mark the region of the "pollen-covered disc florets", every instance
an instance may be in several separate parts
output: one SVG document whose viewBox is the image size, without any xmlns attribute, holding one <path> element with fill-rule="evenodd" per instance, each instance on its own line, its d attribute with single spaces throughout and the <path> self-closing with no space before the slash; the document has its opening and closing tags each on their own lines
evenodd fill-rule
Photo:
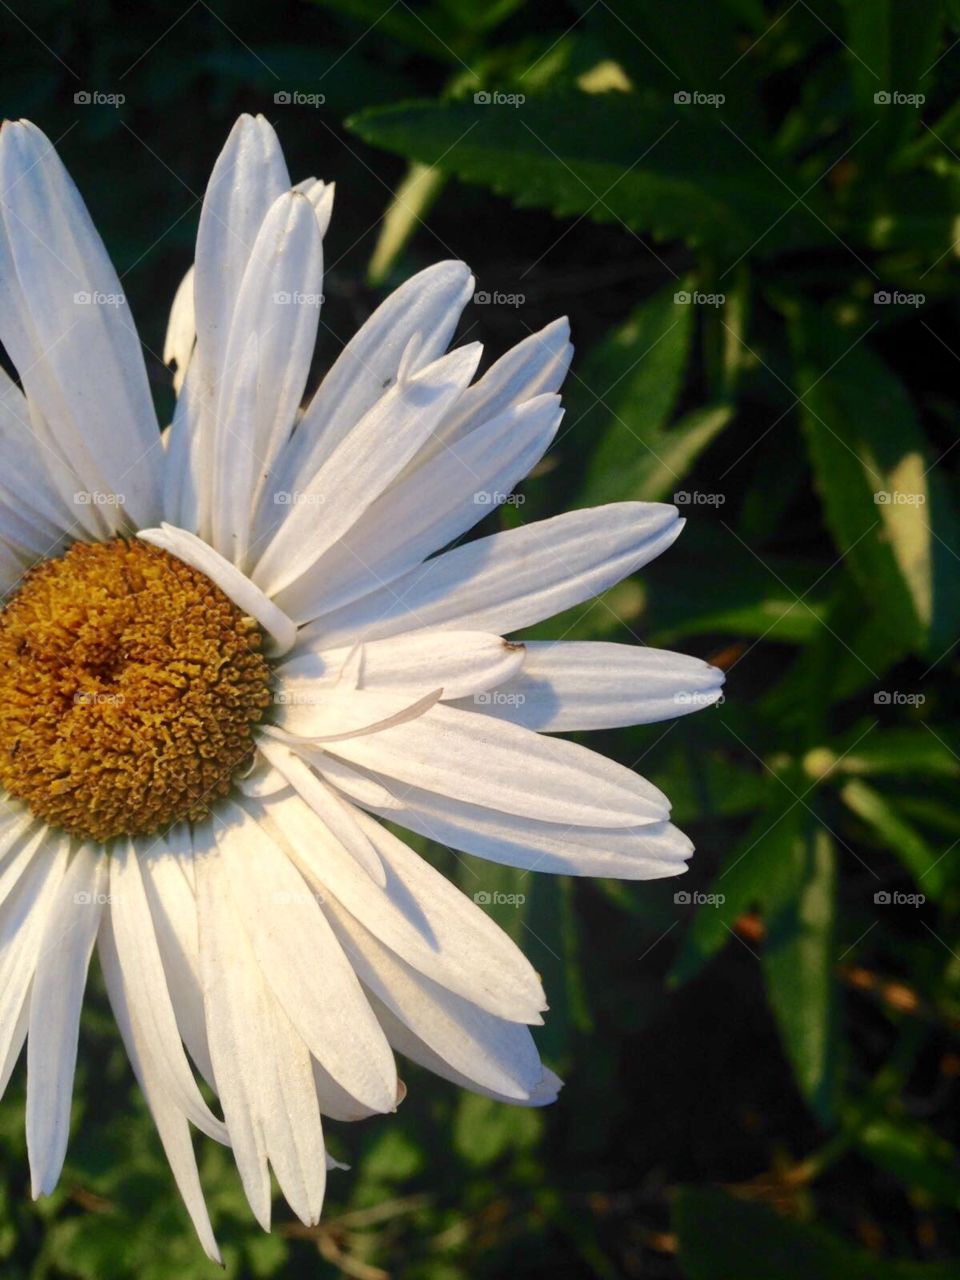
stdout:
<svg viewBox="0 0 960 1280">
<path fill-rule="evenodd" d="M 269 666 L 260 652 L 260 628 L 203 574 L 164 551 L 140 542 L 118 539 L 102 544 L 75 543 L 64 555 L 33 568 L 0 616 L 0 784 L 43 819 L 80 837 L 103 841 L 122 834 L 149 833 L 179 820 L 203 818 L 253 751 L 253 728 L 270 701 Z"/>
</svg>

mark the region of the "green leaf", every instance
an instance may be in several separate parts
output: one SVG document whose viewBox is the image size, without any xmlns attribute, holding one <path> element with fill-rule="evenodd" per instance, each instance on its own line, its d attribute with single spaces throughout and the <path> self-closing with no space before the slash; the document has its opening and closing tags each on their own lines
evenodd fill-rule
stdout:
<svg viewBox="0 0 960 1280">
<path fill-rule="evenodd" d="M 911 1190 L 918 1190 L 936 1204 L 960 1210 L 960 1163 L 956 1152 L 946 1140 L 927 1126 L 906 1117 L 877 1117 L 857 1132 L 857 1145 L 873 1162 L 893 1175 Z"/>
<path fill-rule="evenodd" d="M 865 337 L 836 328 L 818 311 L 801 309 L 791 324 L 800 374 L 801 410 L 817 484 L 834 539 L 878 614 L 890 631 L 916 648 L 941 653 L 960 627 L 960 561 L 956 553 L 960 543 L 956 516 L 938 479 L 927 463 L 927 442 L 917 423 L 909 397 L 899 380 L 866 344 Z"/>
<path fill-rule="evenodd" d="M 680 1191 L 674 1207 L 673 1224 L 679 1240 L 679 1261 L 685 1280 L 956 1280 L 952 1262 L 929 1265 L 885 1260 L 856 1250 L 822 1229 L 779 1216 L 757 1203 L 736 1198 L 716 1188 L 699 1189 L 685 1188 Z"/>
<path fill-rule="evenodd" d="M 445 177 L 439 171 L 414 162 L 393 195 L 383 218 L 377 242 L 368 267 L 367 280 L 372 285 L 382 284 L 411 236 L 422 222 L 445 185 Z"/>
<path fill-rule="evenodd" d="M 712 107 L 675 104 L 666 98 L 623 93 L 577 94 L 567 92 L 528 100 L 520 106 L 480 102 L 415 102 L 361 112 L 346 122 L 365 141 L 487 187 L 525 207 L 548 208 L 559 216 L 585 215 L 600 223 L 614 223 L 664 239 L 682 239 L 693 245 L 711 245 L 732 258 L 749 251 L 765 256 L 787 241 L 796 247 L 823 243 L 823 226 L 808 214 L 784 213 L 784 185 L 723 125 Z M 815 191 L 806 203 L 818 202 Z"/>
<path fill-rule="evenodd" d="M 941 0 L 929 0 L 921 6 L 905 6 L 898 0 L 849 0 L 845 7 L 847 18 L 846 43 L 851 54 L 850 67 L 855 103 L 862 124 L 871 128 L 863 143 L 865 154 L 889 161 L 894 158 L 905 140 L 920 130 L 920 104 L 893 101 L 892 94 L 921 95 L 927 84 L 927 74 L 936 60 L 936 51 L 943 19 Z M 891 95 L 891 101 L 876 101 L 877 93 Z"/>
<path fill-rule="evenodd" d="M 805 821 L 800 839 L 794 841 L 786 854 L 793 859 L 799 887 L 797 894 L 783 905 L 770 922 L 763 957 L 767 992 L 798 1086 L 818 1118 L 825 1123 L 832 1119 L 836 1103 L 838 1056 L 837 998 L 832 972 L 837 956 L 835 935 L 836 857 L 832 836 L 818 824 Z"/>
<path fill-rule="evenodd" d="M 948 864 L 940 852 L 932 847 L 916 828 L 899 814 L 891 801 L 859 779 L 854 779 L 841 788 L 840 796 L 850 810 L 865 821 L 911 873 L 924 894 L 934 899 L 941 898 L 945 889 Z"/>
</svg>

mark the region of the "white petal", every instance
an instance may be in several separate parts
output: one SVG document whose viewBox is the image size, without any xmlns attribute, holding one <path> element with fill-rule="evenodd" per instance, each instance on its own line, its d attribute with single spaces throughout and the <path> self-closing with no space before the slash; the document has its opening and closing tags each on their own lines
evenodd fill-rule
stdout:
<svg viewBox="0 0 960 1280">
<path fill-rule="evenodd" d="M 282 690 L 278 696 L 283 704 L 281 724 L 263 726 L 262 735 L 297 746 L 335 743 L 373 734 L 418 718 L 439 701 L 442 690 L 436 689 L 412 701 L 412 693 L 361 692 L 337 686 L 315 690 L 309 689 L 304 694 L 295 696 Z"/>
<path fill-rule="evenodd" d="M 303 605 L 304 617 L 327 613 L 387 584 L 469 530 L 510 494 L 518 482 L 527 475 L 549 447 L 562 417 L 558 396 L 546 395 L 508 409 L 473 429 L 468 435 L 440 451 L 422 465 L 414 466 L 388 489 L 346 534 L 321 557 L 309 577 L 314 591 Z"/>
<path fill-rule="evenodd" d="M 89 963 L 102 914 L 108 881 L 106 858 L 97 847 L 81 846 L 58 886 L 48 915 L 31 992 L 27 1069 L 26 1129 L 33 1197 L 52 1193 L 59 1178 L 67 1147 L 81 1008 Z"/>
<path fill-rule="evenodd" d="M 566 514 L 482 538 L 429 560 L 368 597 L 324 616 L 304 629 L 300 643 L 312 643 L 321 638 L 329 647 L 424 629 L 474 629 L 507 635 L 596 596 L 660 554 L 677 538 L 683 524 L 673 506 L 654 503 L 620 503 Z"/>
<path fill-rule="evenodd" d="M 255 581 L 296 619 L 302 616 L 301 590 L 282 591 L 307 573 L 319 558 L 357 520 L 414 455 L 470 381 L 481 355 L 479 344 L 470 344 L 399 380 L 374 405 L 314 475 L 304 470 L 293 487 L 297 502 L 290 509 L 252 574 Z M 277 495 L 264 495 L 271 501 Z"/>
<path fill-rule="evenodd" d="M 227 561 L 196 535 L 165 523 L 159 528 L 142 530 L 138 535 L 145 541 L 160 547 L 208 576 L 242 611 L 255 619 L 271 637 L 270 652 L 278 656 L 287 652 L 296 640 L 296 627 L 286 615 L 238 569 Z"/>
<path fill-rule="evenodd" d="M 63 835 L 56 835 L 42 830 L 28 842 L 32 855 L 0 908 L 0 1062 L 3 1066 L 0 1078 L 5 1086 L 22 1044 L 22 1036 L 24 1007 L 38 960 L 44 932 L 69 857 L 69 839 Z"/>
<path fill-rule="evenodd" d="M 195 269 L 192 265 L 185 274 L 175 294 L 169 318 L 163 352 L 164 364 L 175 366 L 173 383 L 176 393 L 180 392 L 196 339 L 196 322 L 194 304 L 194 289 Z"/>
<path fill-rule="evenodd" d="M 3 233 L 0 237 L 0 340 L 18 368 L 24 388 L 46 418 L 60 455 L 68 460 L 81 479 L 76 489 L 120 495 L 123 501 L 109 506 L 118 526 L 153 523 L 160 513 L 160 435 L 149 391 L 139 340 L 119 281 L 78 192 L 47 138 L 33 124 L 6 122 L 0 133 L 0 180 Z"/>
<path fill-rule="evenodd" d="M 331 835 L 357 862 L 381 889 L 386 883 L 385 870 L 374 847 L 357 823 L 352 806 L 342 800 L 335 790 L 331 787 L 285 745 L 267 740 L 261 743 L 262 754 L 274 765 L 279 774 L 291 784 L 322 821 Z"/>
<path fill-rule="evenodd" d="M 396 1094 L 396 1075 L 392 1057 L 357 981 L 309 887 L 285 855 L 245 809 L 235 806 L 223 810 L 220 817 L 229 824 L 217 834 L 219 854 L 238 914 L 242 920 L 266 983 L 313 1055 L 340 1084 L 362 1102 L 381 1111 L 391 1110 Z"/>
<path fill-rule="evenodd" d="M 326 904 L 338 936 L 362 983 L 367 987 L 422 1040 L 456 1070 L 483 1086 L 522 1101 L 542 1076 L 542 1066 L 528 1026 L 495 1017 L 415 971 L 390 952 L 333 900 Z"/>
<path fill-rule="evenodd" d="M 184 1042 L 199 1071 L 212 1087 L 216 1088 L 207 1039 L 200 974 L 199 939 L 195 894 L 184 873 L 183 865 L 192 860 L 189 826 L 180 824 L 169 833 L 169 852 L 159 852 L 154 848 L 141 856 L 143 880 L 179 1031 Z"/>
<path fill-rule="evenodd" d="M 367 691 L 399 691 L 411 693 L 441 686 L 444 699 L 453 699 L 497 687 L 510 681 L 520 672 L 525 660 L 523 647 L 484 632 L 441 631 L 399 636 L 362 645 L 359 689 Z M 329 685 L 351 650 L 298 647 L 290 657 L 276 669 L 287 701 L 296 703 L 300 697 Z"/>
<path fill-rule="evenodd" d="M 555 1101 L 563 1083 L 550 1069 L 544 1068 L 541 1076 L 525 1097 L 521 1098 L 493 1091 L 473 1078 L 458 1071 L 448 1063 L 446 1059 L 425 1043 L 377 997 L 372 995 L 371 1001 L 391 1043 L 398 1052 L 441 1077 L 467 1089 L 502 1102 L 534 1107 L 547 1105 Z"/>
<path fill-rule="evenodd" d="M 296 796 L 266 803 L 262 820 L 274 823 L 305 875 L 326 895 L 331 895 L 367 929 L 413 968 L 490 1012 L 514 1021 L 539 1022 L 545 1001 L 540 980 L 524 954 L 485 913 L 413 851 L 367 815 L 357 810 L 357 821 L 374 846 L 387 872 L 386 888 L 380 891 L 333 840 L 310 808 Z"/>
<path fill-rule="evenodd" d="M 134 1072 L 150 1109 L 177 1185 L 201 1243 L 208 1257 L 219 1264 L 221 1259 L 213 1234 L 201 1187 L 188 1123 L 182 1112 L 167 1092 L 148 1053 L 144 1053 L 141 1032 L 131 1011 L 109 912 L 104 912 L 98 943 L 98 952 L 110 1002 Z"/>
<path fill-rule="evenodd" d="M 137 856 L 130 844 L 121 842 L 113 851 L 110 860 L 111 920 L 122 971 L 122 982 L 133 1021 L 140 1028 L 140 1050 L 150 1061 L 164 1090 L 196 1126 L 219 1142 L 230 1142 L 225 1125 L 212 1114 L 203 1099 L 189 1066 L 180 1037 L 159 950 Z"/>
<path fill-rule="evenodd" d="M 293 190 L 303 193 L 310 201 L 314 208 L 321 235 L 325 235 L 332 216 L 335 193 L 335 183 L 326 183 L 319 179 L 307 178 L 298 183 L 294 184 Z"/>
<path fill-rule="evenodd" d="M 693 848 L 691 841 L 671 823 L 663 822 L 623 828 L 581 826 L 534 820 L 504 813 L 406 785 L 391 784 L 389 778 L 352 774 L 344 767 L 335 778 L 329 771 L 327 776 L 344 793 L 366 809 L 441 844 L 500 863 L 532 871 L 640 880 L 668 877 L 683 873 Z M 371 794 L 371 786 L 383 792 L 392 785 L 396 793 Z"/>
<path fill-rule="evenodd" d="M 309 1053 L 266 984 L 236 910 L 225 872 L 229 861 L 212 848 L 198 855 L 197 867 L 201 922 L 201 954 L 213 1061 L 234 1145 L 236 1160 L 251 1207 L 265 1229 L 269 1228 L 270 1194 L 267 1160 L 272 1161 L 285 1194 L 298 1215 L 308 1224 L 317 1222 L 324 1192 L 326 1164 L 320 1119 Z"/>
<path fill-rule="evenodd" d="M 212 536 L 214 549 L 242 568 L 248 555 L 252 515 L 266 487 L 273 491 L 271 479 L 275 459 L 291 431 L 302 398 L 315 346 L 322 284 L 322 237 L 311 203 L 304 195 L 290 192 L 279 197 L 268 212 L 258 234 L 239 289 L 224 356 L 225 372 L 239 368 L 251 341 L 255 342 L 254 380 L 247 388 L 242 378 L 228 377 L 221 382 L 215 410 L 212 488 Z"/>
<path fill-rule="evenodd" d="M 461 705 L 539 731 L 573 731 L 652 723 L 680 716 L 713 704 L 721 696 L 723 672 L 697 658 L 656 649 L 601 642 L 533 642 L 527 645 L 527 654 L 522 670 L 490 696 L 465 702 Z"/>
<path fill-rule="evenodd" d="M 329 743 L 325 750 L 341 759 L 405 783 L 471 803 L 535 819 L 582 826 L 621 827 L 666 820 L 670 807 L 666 796 L 644 778 L 599 754 L 565 739 L 546 737 L 507 722 L 438 704 L 415 720 L 368 735 Z"/>
<path fill-rule="evenodd" d="M 195 297 L 198 340 L 207 374 L 218 384 L 224 372 L 223 363 L 231 323 L 243 277 L 263 222 L 273 202 L 291 186 L 276 133 L 263 116 L 243 115 L 238 119 L 213 168 L 204 199 L 197 236 Z"/>
<path fill-rule="evenodd" d="M 422 462 L 445 447 L 457 446 L 482 424 L 535 397 L 558 392 L 564 380 L 573 354 L 568 319 L 564 317 L 552 322 L 539 332 L 531 334 L 496 361 L 478 381 L 467 390 L 418 461 Z"/>
<path fill-rule="evenodd" d="M 437 264 L 413 276 L 388 297 L 345 346 L 318 389 L 286 453 L 282 473 L 289 488 L 294 487 L 293 477 L 313 474 L 396 380 L 401 360 L 411 338 L 418 333 L 423 340 L 418 353 L 417 368 L 423 368 L 445 352 L 462 311 L 473 290 L 473 279 L 464 263 L 452 261 Z"/>
</svg>

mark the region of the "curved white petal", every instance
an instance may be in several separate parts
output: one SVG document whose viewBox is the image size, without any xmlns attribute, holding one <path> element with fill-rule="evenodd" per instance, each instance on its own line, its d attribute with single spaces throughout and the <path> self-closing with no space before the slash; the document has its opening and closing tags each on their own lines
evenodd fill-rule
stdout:
<svg viewBox="0 0 960 1280">
<path fill-rule="evenodd" d="M 215 407 L 212 488 L 211 533 L 214 549 L 240 567 L 245 567 L 250 546 L 252 515 L 264 490 L 273 490 L 272 475 L 275 460 L 291 431 L 302 398 L 316 342 L 323 269 L 322 237 L 311 202 L 302 193 L 286 192 L 270 208 L 259 231 L 240 284 L 224 355 L 224 373 Z M 244 365 L 251 342 L 254 346 L 253 378 L 234 376 Z"/>
<path fill-rule="evenodd" d="M 425 629 L 474 629 L 507 635 L 594 597 L 655 558 L 675 540 L 684 525 L 673 506 L 656 503 L 621 503 L 565 514 L 479 539 L 431 559 L 373 594 L 319 618 L 304 629 L 300 642 L 310 644 L 321 638 L 330 647 Z"/>
<path fill-rule="evenodd" d="M 381 889 L 387 884 L 385 870 L 376 850 L 355 819 L 352 806 L 348 803 L 285 744 L 264 740 L 260 748 L 265 758 L 273 764 L 278 772 L 313 810 L 324 824 L 332 837 L 352 856 Z"/>
<path fill-rule="evenodd" d="M 391 1110 L 397 1092 L 394 1062 L 355 977 L 329 927 L 316 898 L 293 865 L 247 810 L 235 805 L 221 815 L 228 825 L 217 833 L 218 855 L 237 910 L 250 939 L 251 947 L 268 986 L 313 1055 L 340 1084 L 362 1102 L 381 1111 Z"/>
<path fill-rule="evenodd" d="M 444 845 L 506 865 L 539 872 L 632 879 L 656 879 L 682 874 L 693 848 L 691 840 L 669 822 L 615 828 L 533 820 L 465 802 L 405 784 L 399 786 L 387 778 L 355 771 L 343 766 L 331 773 L 325 760 L 315 766 L 323 770 L 333 785 L 368 811 Z"/>
<path fill-rule="evenodd" d="M 485 1087 L 518 1100 L 524 1100 L 542 1077 L 542 1066 L 528 1026 L 495 1017 L 411 968 L 388 950 L 333 900 L 326 904 L 333 926 L 362 983 L 422 1040 L 456 1070 Z"/>
<path fill-rule="evenodd" d="M 141 1030 L 138 1039 L 141 1054 L 148 1057 L 163 1088 L 188 1119 L 215 1140 L 230 1144 L 226 1126 L 212 1114 L 203 1099 L 189 1066 L 180 1037 L 136 852 L 130 842 L 119 842 L 110 857 L 111 921 L 121 967 L 122 981 L 133 1024 Z"/>
<path fill-rule="evenodd" d="M 271 823 L 282 836 L 297 864 L 324 895 L 331 895 L 377 938 L 418 971 L 488 1011 L 515 1022 L 539 1022 L 546 1004 L 541 981 L 528 960 L 510 938 L 475 904 L 405 844 L 359 810 L 355 819 L 376 849 L 387 874 L 383 891 L 372 883 L 329 835 L 315 813 L 297 795 L 265 803 L 260 820 Z"/>
<path fill-rule="evenodd" d="M 140 855 L 142 875 L 179 1032 L 198 1070 L 211 1087 L 216 1088 L 207 1038 L 200 976 L 199 937 L 195 890 L 187 878 L 185 868 L 189 864 L 192 871 L 192 846 L 188 824 L 179 824 L 168 834 L 168 850 L 157 851 L 155 838 L 150 838 L 150 849 Z"/>
<path fill-rule="evenodd" d="M 564 739 L 544 736 L 507 722 L 438 704 L 416 719 L 371 735 L 328 743 L 326 750 L 341 759 L 402 782 L 470 803 L 538 820 L 583 826 L 618 827 L 665 821 L 671 808 L 665 795 L 642 777 L 603 756 Z"/>
<path fill-rule="evenodd" d="M 182 1111 L 170 1096 L 150 1055 L 144 1052 L 141 1032 L 131 1011 L 109 912 L 104 912 L 98 942 L 98 952 L 109 999 L 135 1075 L 147 1102 L 176 1182 L 202 1246 L 208 1257 L 220 1265 L 221 1259 L 203 1197 L 189 1125 Z"/>
<path fill-rule="evenodd" d="M 52 1193 L 59 1178 L 67 1147 L 81 1008 L 91 954 L 99 926 L 108 884 L 107 859 L 97 847 L 81 846 L 56 890 L 46 922 L 31 991 L 27 1068 L 26 1130 L 33 1196 Z"/>
<path fill-rule="evenodd" d="M 277 656 L 289 651 L 296 641 L 297 631 L 295 624 L 239 570 L 196 535 L 164 523 L 160 528 L 144 529 L 137 535 L 145 541 L 161 548 L 205 574 L 244 612 L 255 619 L 267 632 L 271 640 L 270 651 Z"/>
<path fill-rule="evenodd" d="M 568 370 L 573 353 L 568 319 L 563 316 L 522 340 L 497 360 L 477 382 L 468 388 L 418 461 L 422 464 L 434 453 L 445 448 L 456 447 L 482 425 L 507 412 L 510 408 L 540 396 L 559 392 Z"/>
<path fill-rule="evenodd" d="M 33 124 L 5 122 L 0 133 L 0 210 L 3 232 L 0 238 L 0 339 L 16 365 L 24 388 L 47 422 L 57 451 L 77 471 L 80 491 L 116 495 L 118 501 L 106 505 L 116 527 L 154 523 L 160 512 L 161 438 L 150 395 L 139 340 L 122 288 L 80 195 L 47 138 Z"/>
<path fill-rule="evenodd" d="M 420 370 L 402 370 L 395 384 L 381 397 L 314 474 L 304 469 L 294 480 L 288 514 L 277 520 L 272 538 L 266 530 L 263 537 L 264 552 L 252 573 L 255 582 L 295 618 L 302 619 L 304 591 L 296 585 L 327 549 L 351 527 L 423 444 L 472 378 L 480 358 L 481 347 L 475 343 L 456 350 Z M 281 494 L 266 493 L 263 500 L 271 502 Z"/>
<path fill-rule="evenodd" d="M 523 668 L 486 700 L 463 701 L 461 705 L 542 732 L 589 730 L 651 723 L 684 715 L 715 703 L 721 695 L 724 677 L 722 671 L 695 657 L 638 646 L 599 642 L 530 642 Z"/>
<path fill-rule="evenodd" d="M 314 475 L 354 427 L 396 381 L 403 355 L 415 334 L 422 338 L 414 371 L 426 366 L 446 351 L 462 311 L 473 290 L 473 279 L 464 263 L 449 260 L 431 266 L 405 282 L 387 298 L 345 346 L 308 405 L 296 436 L 290 441 L 280 471 L 287 488 L 294 488 L 294 477 Z"/>
<path fill-rule="evenodd" d="M 549 448 L 562 417 L 558 396 L 544 395 L 505 410 L 500 415 L 477 425 L 468 435 L 444 447 L 422 465 L 415 466 L 397 480 L 318 561 L 297 595 L 303 597 L 302 616 L 314 617 L 378 590 L 472 528 L 508 497 Z"/>
<path fill-rule="evenodd" d="M 471 1091 L 501 1102 L 538 1108 L 553 1103 L 562 1087 L 562 1082 L 549 1068 L 544 1068 L 541 1076 L 525 1097 L 519 1098 L 494 1091 L 484 1086 L 475 1079 L 456 1070 L 438 1053 L 423 1041 L 375 995 L 371 994 L 371 1002 L 390 1042 L 396 1051 L 442 1078 Z"/>
<path fill-rule="evenodd" d="M 402 635 L 362 645 L 358 651 L 360 655 L 359 688 L 364 691 L 395 691 L 414 692 L 441 687 L 444 700 L 464 697 L 506 684 L 519 673 L 525 662 L 525 647 L 484 632 L 439 631 Z M 345 648 L 329 650 L 318 644 L 310 649 L 300 646 L 276 669 L 283 692 L 291 702 L 330 685 L 351 651 Z"/>
<path fill-rule="evenodd" d="M 44 931 L 68 862 L 70 843 L 66 835 L 50 833 L 42 829 L 27 841 L 31 855 L 6 894 L 0 909 L 0 1081 L 4 1088 L 22 1045 L 26 1027 L 25 1008 L 40 952 Z"/>
</svg>

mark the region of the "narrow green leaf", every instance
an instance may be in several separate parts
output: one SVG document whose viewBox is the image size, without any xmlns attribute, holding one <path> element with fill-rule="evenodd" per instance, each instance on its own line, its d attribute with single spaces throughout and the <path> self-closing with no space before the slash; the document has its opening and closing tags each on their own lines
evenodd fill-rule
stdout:
<svg viewBox="0 0 960 1280">
<path fill-rule="evenodd" d="M 819 312 L 804 308 L 795 318 L 792 327 L 803 392 L 801 410 L 817 484 L 835 541 L 888 629 L 917 648 L 941 652 L 960 628 L 960 540 L 956 516 L 938 478 L 928 466 L 926 441 L 903 385 L 859 335 L 836 328 Z"/>
<path fill-rule="evenodd" d="M 802 838 L 791 846 L 788 854 L 795 860 L 799 883 L 798 893 L 770 920 L 763 958 L 767 992 L 798 1086 L 818 1118 L 827 1123 L 833 1118 L 837 1087 L 837 997 L 832 972 L 837 956 L 835 937 L 836 857 L 833 840 L 825 828 L 805 821 Z"/>
<path fill-rule="evenodd" d="M 851 811 L 864 820 L 911 873 L 921 891 L 930 898 L 937 899 L 942 896 L 946 886 L 947 863 L 941 852 L 932 847 L 916 828 L 898 813 L 893 803 L 860 779 L 853 779 L 840 790 L 841 798 Z"/>
</svg>

